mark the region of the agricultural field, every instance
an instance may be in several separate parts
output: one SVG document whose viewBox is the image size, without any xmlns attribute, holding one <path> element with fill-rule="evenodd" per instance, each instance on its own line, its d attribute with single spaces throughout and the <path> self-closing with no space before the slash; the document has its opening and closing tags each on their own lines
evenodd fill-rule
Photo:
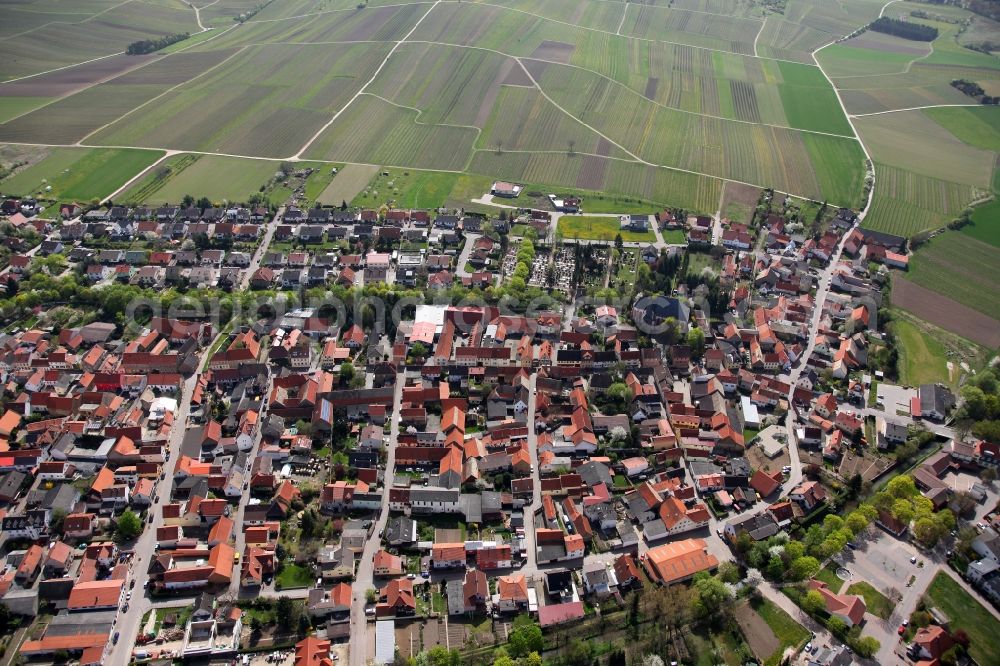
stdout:
<svg viewBox="0 0 1000 666">
<path fill-rule="evenodd" d="M 322 205 L 338 205 L 345 201 L 353 201 L 366 187 L 379 170 L 378 166 L 350 164 L 346 166 L 337 173 L 326 188 L 321 192 L 317 199 Z"/>
<path fill-rule="evenodd" d="M 995 318 L 954 300 L 948 296 L 910 281 L 901 275 L 896 275 L 893 280 L 892 299 L 893 305 L 912 314 L 922 322 L 926 322 L 989 349 L 1000 348 L 1000 329 Z"/>
<path fill-rule="evenodd" d="M 907 237 L 921 232 L 943 227 L 958 216 L 968 203 L 986 194 L 985 190 L 971 186 L 913 173 L 907 170 L 876 163 L 875 194 L 872 207 L 865 220 L 864 227 Z"/>
<path fill-rule="evenodd" d="M 962 233 L 948 232 L 935 237 L 919 248 L 911 260 L 907 279 L 926 288 L 942 293 L 958 302 L 992 317 L 1000 313 L 1000 292 L 995 288 L 1000 282 L 1000 248 L 981 242 Z"/>
<path fill-rule="evenodd" d="M 53 3 L 48 0 L 20 3 L 15 7 L 5 2 L 3 32 L 0 36 L 0 81 L 24 77 L 94 59 L 121 53 L 131 42 L 185 32 L 194 33 L 199 31 L 194 11 L 181 0 L 136 0 L 126 3 L 109 0 L 75 0 L 71 3 Z M 58 12 L 51 15 L 45 12 L 54 10 Z"/>
<path fill-rule="evenodd" d="M 1000 152 L 1000 107 L 979 106 L 979 107 L 925 109 L 923 113 L 927 115 L 964 143 L 977 148 Z"/>
<path fill-rule="evenodd" d="M 637 4 L 625 12 L 617 34 L 642 38 L 648 38 L 749 55 L 753 55 L 753 39 L 761 27 L 762 19 L 719 15 L 670 7 L 662 7 Z"/>
<path fill-rule="evenodd" d="M 995 115 L 1000 117 L 1000 110 L 988 109 L 943 108 L 923 111 L 909 111 L 857 118 L 855 123 L 875 161 L 875 193 L 871 210 L 865 221 L 866 227 L 906 236 L 945 226 L 971 203 L 982 200 L 990 194 L 998 152 L 989 147 L 999 138 L 992 123 Z M 962 121 L 967 112 L 968 122 Z"/>
<path fill-rule="evenodd" d="M 848 79 L 854 78 L 903 74 L 909 71 L 912 63 L 928 56 L 933 50 L 929 43 L 917 42 L 873 31 L 868 31 L 856 37 L 827 47 L 817 54 L 818 61 L 838 86 L 851 87 Z M 890 83 L 895 79 L 886 79 Z"/>
<path fill-rule="evenodd" d="M 0 66 L 0 142 L 150 148 L 253 158 L 310 160 L 453 174 L 428 176 L 429 200 L 459 201 L 446 185 L 460 174 L 537 184 L 546 191 L 586 190 L 596 213 L 620 205 L 671 205 L 706 213 L 716 212 L 724 183 L 755 189 L 768 187 L 807 199 L 857 207 L 864 201 L 865 155 L 823 66 L 852 114 L 967 100 L 947 83 L 962 76 L 1000 86 L 997 58 L 962 48 L 954 24 L 940 21 L 942 36 L 930 46 L 868 32 L 836 44 L 879 14 L 883 0 L 787 0 L 781 14 L 748 0 L 679 0 L 638 4 L 603 0 L 524 0 L 448 2 L 285 0 L 262 5 L 255 0 L 136 0 L 123 4 L 107 0 L 26 0 L 10 12 L 17 20 L 0 28 L 0 55 L 11 54 Z M 872 219 L 889 227 L 929 228 L 955 212 L 956 199 L 988 189 L 987 161 L 995 154 L 995 120 L 982 110 L 942 109 L 918 114 L 928 125 L 892 114 L 854 119 L 877 164 L 944 181 L 921 194 L 909 176 L 880 187 L 889 198 Z M 130 40 L 188 31 L 189 38 L 148 56 L 120 55 Z M 898 1 L 886 11 L 899 16 L 924 5 Z M 964 10 L 948 7 L 941 16 L 964 15 Z M 922 133 L 919 141 L 907 140 L 912 129 Z M 421 201 L 403 192 L 399 201 Z"/>
<path fill-rule="evenodd" d="M 198 198 L 205 196 L 214 202 L 231 201 L 246 201 L 250 195 L 260 192 L 262 187 L 276 174 L 280 165 L 278 161 L 189 154 L 179 154 L 167 159 L 149 174 L 129 188 L 119 199 L 131 203 L 144 202 L 150 204 L 178 203 L 188 194 Z"/>
<path fill-rule="evenodd" d="M 167 89 L 200 76 L 232 55 L 234 51 L 214 51 L 205 53 L 181 53 L 158 59 L 147 59 L 145 66 L 134 68 L 107 81 L 88 87 L 0 125 L 0 141 L 33 143 L 70 144 L 87 138 L 96 131 L 128 114 L 133 114 L 137 123 L 146 122 L 152 109 L 135 110 L 157 98 Z M 55 91 L 72 84 L 73 79 L 78 73 L 62 71 L 61 76 L 49 75 L 47 84 L 39 83 L 32 86 Z M 191 125 L 191 118 L 178 118 L 178 123 Z M 85 76 L 101 76 L 100 71 L 87 71 Z M 155 144 L 144 144 L 143 147 L 162 147 Z M 122 142 L 113 145 L 141 145 Z M 24 86 L 24 82 L 4 85 Z"/>
<path fill-rule="evenodd" d="M 958 182 L 985 189 L 990 187 L 995 159 L 995 152 L 971 146 L 959 140 L 947 130 L 919 110 L 857 118 L 855 123 L 873 157 L 877 162 L 927 176 L 953 182 Z"/>
<path fill-rule="evenodd" d="M 162 157 L 163 151 L 150 150 L 68 148 L 57 148 L 52 150 L 41 160 L 22 169 L 0 182 L 0 190 L 7 194 L 24 195 L 34 195 L 47 200 L 74 200 L 85 202 L 106 197 Z"/>
<path fill-rule="evenodd" d="M 720 210 L 721 216 L 733 222 L 749 224 L 753 217 L 754 211 L 760 198 L 761 190 L 757 188 L 749 187 L 730 182 L 727 182 L 724 187 Z"/>
<path fill-rule="evenodd" d="M 140 145 L 278 158 L 294 155 L 327 121 L 330 109 L 344 105 L 373 73 L 387 52 L 386 46 L 360 45 L 273 45 L 249 47 L 198 81 L 182 86 L 158 99 L 156 105 L 112 124 L 92 137 L 91 142 L 108 145 Z"/>
<path fill-rule="evenodd" d="M 975 101 L 948 84 L 955 79 L 967 79 L 981 82 L 986 87 L 1000 80 L 1000 58 L 964 48 L 956 21 L 968 20 L 975 15 L 958 7 L 928 6 L 924 3 L 900 2 L 886 7 L 886 15 L 914 21 L 937 28 L 940 34 L 932 43 L 913 41 L 869 31 L 844 42 L 827 47 L 817 54 L 818 61 L 832 78 L 849 112 L 856 114 L 865 114 L 942 104 L 975 105 Z M 940 16 L 948 21 L 913 18 L 910 12 L 919 11 Z"/>
<path fill-rule="evenodd" d="M 980 241 L 1000 248 L 1000 200 L 995 198 L 991 201 L 975 208 L 971 217 L 972 223 L 961 228 L 961 232 Z"/>
<path fill-rule="evenodd" d="M 756 55 L 811 64 L 813 60 L 811 55 L 814 50 L 839 38 L 848 35 L 877 17 L 884 4 L 883 0 L 845 0 L 835 3 L 818 0 L 787 0 L 784 13 L 769 15 L 756 41 Z"/>
<path fill-rule="evenodd" d="M 409 166 L 440 170 L 464 171 L 479 133 L 478 129 L 459 126 L 426 124 L 419 121 L 419 112 L 387 102 L 377 97 L 366 94 L 361 96 L 309 146 L 305 154 L 306 158 L 324 160 L 336 159 L 345 161 L 401 167 Z"/>
</svg>

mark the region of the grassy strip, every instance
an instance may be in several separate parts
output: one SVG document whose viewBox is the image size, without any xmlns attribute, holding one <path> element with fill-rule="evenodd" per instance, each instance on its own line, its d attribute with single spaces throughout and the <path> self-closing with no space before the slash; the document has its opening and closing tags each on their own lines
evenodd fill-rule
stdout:
<svg viewBox="0 0 1000 666">
<path fill-rule="evenodd" d="M 939 572 L 933 580 L 926 593 L 933 605 L 943 611 L 950 620 L 952 630 L 963 629 L 971 639 L 969 650 L 971 656 L 982 666 L 1000 666 L 1000 652 L 995 649 L 997 636 L 1000 636 L 1000 622 L 977 600 L 968 593 L 945 572 Z"/>
<path fill-rule="evenodd" d="M 860 581 L 849 586 L 846 593 L 861 596 L 865 601 L 868 611 L 874 615 L 883 619 L 887 619 L 891 614 L 894 607 L 887 597 L 865 581 Z"/>
</svg>

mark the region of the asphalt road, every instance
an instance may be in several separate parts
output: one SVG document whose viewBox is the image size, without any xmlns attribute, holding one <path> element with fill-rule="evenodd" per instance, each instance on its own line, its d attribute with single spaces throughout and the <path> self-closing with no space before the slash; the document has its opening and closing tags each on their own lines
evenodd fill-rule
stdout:
<svg viewBox="0 0 1000 666">
<path fill-rule="evenodd" d="M 353 594 L 351 612 L 351 630 L 349 656 L 350 666 L 366 666 L 370 657 L 374 657 L 374 624 L 369 624 L 365 612 L 367 590 L 374 588 L 373 563 L 374 555 L 380 546 L 381 540 L 378 536 L 386 526 L 389 515 L 389 491 L 394 477 L 395 451 L 398 440 L 403 387 L 405 383 L 405 373 L 401 372 L 397 376 L 394 395 L 394 400 L 383 485 L 381 507 L 373 529 L 372 537 L 367 541 L 361 554 L 353 585 Z"/>
</svg>

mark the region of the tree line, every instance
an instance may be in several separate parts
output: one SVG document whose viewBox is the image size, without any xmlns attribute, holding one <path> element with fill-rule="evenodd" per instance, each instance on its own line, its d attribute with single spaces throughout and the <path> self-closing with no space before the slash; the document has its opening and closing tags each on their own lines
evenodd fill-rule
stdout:
<svg viewBox="0 0 1000 666">
<path fill-rule="evenodd" d="M 939 32 L 937 28 L 923 24 L 901 20 L 883 16 L 875 20 L 869 25 L 869 29 L 879 32 L 911 40 L 929 42 L 935 40 L 938 36 Z"/>
<path fill-rule="evenodd" d="M 188 39 L 191 33 L 186 32 L 168 35 L 155 39 L 139 40 L 128 45 L 126 52 L 129 55 L 139 55 L 151 53 L 167 47 L 175 43 Z"/>
</svg>

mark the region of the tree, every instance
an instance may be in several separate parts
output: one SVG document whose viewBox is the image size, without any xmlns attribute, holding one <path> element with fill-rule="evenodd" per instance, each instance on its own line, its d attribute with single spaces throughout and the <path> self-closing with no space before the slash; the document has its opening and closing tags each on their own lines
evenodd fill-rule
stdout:
<svg viewBox="0 0 1000 666">
<path fill-rule="evenodd" d="M 805 547 L 801 541 L 790 541 L 784 545 L 784 557 L 790 562 L 794 561 L 801 557 L 805 554 Z"/>
<path fill-rule="evenodd" d="M 347 384 L 350 384 L 355 375 L 355 367 L 350 361 L 346 361 L 340 365 L 340 377 L 342 381 Z"/>
<path fill-rule="evenodd" d="M 129 541 L 138 537 L 142 530 L 142 522 L 136 513 L 129 509 L 123 512 L 118 518 L 116 525 L 115 535 L 117 540 L 122 541 Z"/>
<path fill-rule="evenodd" d="M 311 538 L 315 533 L 318 521 L 314 511 L 310 508 L 303 512 L 300 525 L 301 529 L 302 538 Z"/>
<path fill-rule="evenodd" d="M 855 535 L 857 535 L 864 531 L 869 525 L 869 521 L 860 511 L 854 511 L 848 515 L 846 521 L 846 527 Z"/>
<path fill-rule="evenodd" d="M 717 575 L 723 582 L 735 584 L 740 580 L 740 575 L 739 568 L 733 561 L 727 561 L 719 564 Z"/>
<path fill-rule="evenodd" d="M 807 613 L 813 614 L 817 613 L 825 608 L 825 602 L 821 593 L 817 590 L 810 590 L 802 597 L 801 606 Z"/>
<path fill-rule="evenodd" d="M 295 603 L 291 598 L 283 596 L 279 597 L 275 605 L 275 618 L 276 622 L 279 627 L 290 627 L 295 625 Z"/>
<path fill-rule="evenodd" d="M 897 499 L 892 504 L 891 512 L 894 518 L 906 524 L 913 520 L 915 514 L 912 503 L 905 499 Z"/>
<path fill-rule="evenodd" d="M 563 663 L 567 666 L 590 666 L 594 658 L 594 644 L 590 641 L 585 641 L 578 638 L 574 638 L 563 652 Z"/>
<path fill-rule="evenodd" d="M 622 443 L 628 438 L 629 434 L 623 426 L 614 426 L 609 433 L 609 439 L 611 443 Z"/>
<path fill-rule="evenodd" d="M 820 563 L 815 557 L 807 556 L 803 556 L 792 562 L 789 572 L 789 577 L 793 580 L 804 580 L 814 576 L 820 571 Z"/>
<path fill-rule="evenodd" d="M 894 478 L 887 483 L 885 491 L 894 498 L 908 498 L 919 494 L 913 479 L 910 475 L 902 475 Z"/>
<path fill-rule="evenodd" d="M 61 534 L 63 530 L 63 525 L 67 512 L 61 508 L 54 508 L 50 521 L 50 533 Z"/>
<path fill-rule="evenodd" d="M 705 338 L 704 333 L 700 328 L 694 327 L 688 332 L 687 339 L 687 343 L 691 348 L 692 354 L 697 357 L 703 355 L 705 348 Z"/>
<path fill-rule="evenodd" d="M 539 653 L 534 650 L 521 660 L 522 666 L 543 666 L 543 661 Z"/>
<path fill-rule="evenodd" d="M 843 637 L 846 633 L 848 628 L 845 622 L 839 618 L 832 615 L 827 621 L 827 627 L 831 633 L 838 637 Z"/>
<path fill-rule="evenodd" d="M 612 400 L 623 405 L 628 403 L 632 398 L 632 392 L 627 384 L 621 382 L 617 382 L 610 385 L 606 392 L 607 397 Z"/>
<path fill-rule="evenodd" d="M 456 651 L 449 650 L 442 646 L 438 645 L 430 649 L 427 653 L 427 658 L 428 666 L 458 666 L 461 662 L 460 654 Z"/>
<path fill-rule="evenodd" d="M 493 666 L 515 666 L 514 660 L 510 657 L 505 648 L 501 646 L 494 651 L 494 655 Z"/>
<path fill-rule="evenodd" d="M 870 658 L 877 654 L 880 648 L 880 642 L 872 636 L 864 636 L 853 642 L 853 650 L 860 656 L 866 658 Z"/>
<path fill-rule="evenodd" d="M 693 586 L 696 595 L 693 601 L 693 609 L 696 615 L 703 617 L 708 617 L 716 614 L 722 607 L 724 603 L 732 599 L 731 593 L 719 577 L 707 576 L 696 580 Z"/>
</svg>

